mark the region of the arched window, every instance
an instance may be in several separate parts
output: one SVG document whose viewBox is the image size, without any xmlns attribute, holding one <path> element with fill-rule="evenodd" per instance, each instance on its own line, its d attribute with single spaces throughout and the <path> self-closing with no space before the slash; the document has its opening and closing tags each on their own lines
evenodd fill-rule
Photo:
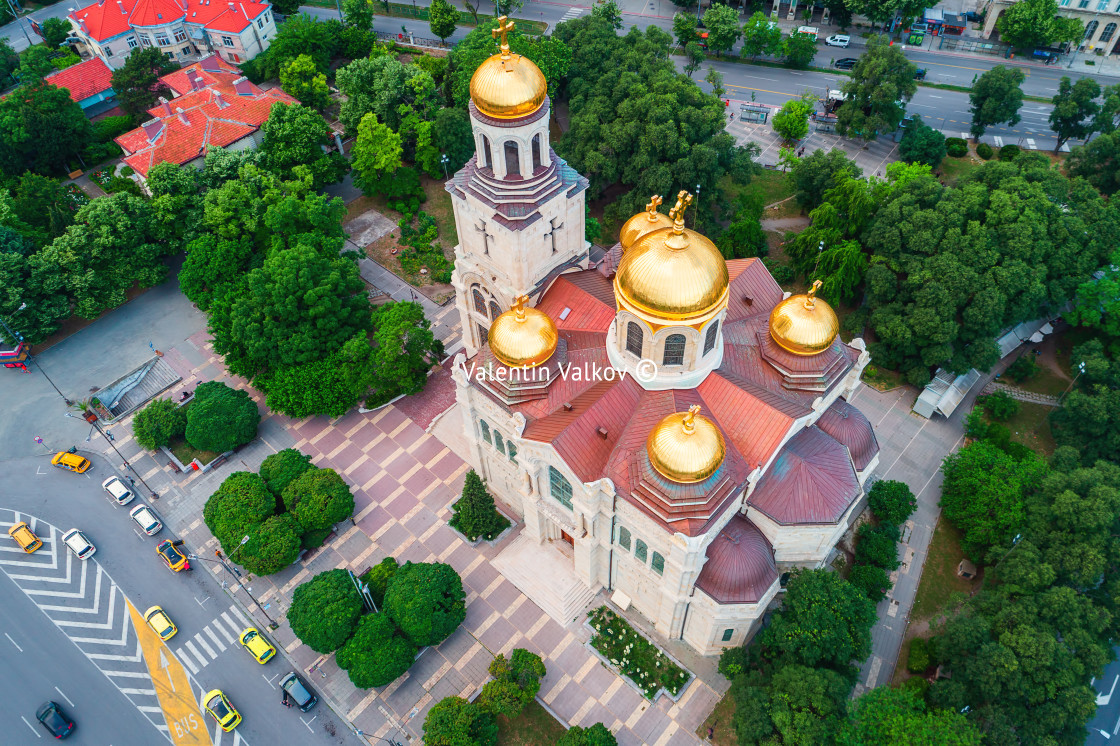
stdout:
<svg viewBox="0 0 1120 746">
<path fill-rule="evenodd" d="M 506 176 L 521 176 L 520 170 L 519 153 L 517 144 L 513 141 L 506 141 L 504 144 L 504 149 Z"/>
<path fill-rule="evenodd" d="M 478 286 L 474 286 L 472 290 L 472 295 L 475 311 L 485 316 L 487 312 L 485 299 L 482 293 L 478 288 Z"/>
<path fill-rule="evenodd" d="M 570 482 L 557 470 L 551 466 L 549 467 L 550 485 L 550 493 L 552 497 L 566 507 L 572 508 L 572 488 Z"/>
<path fill-rule="evenodd" d="M 502 312 L 500 308 L 496 302 L 491 301 L 489 305 L 491 317 L 492 319 L 496 319 Z"/>
<path fill-rule="evenodd" d="M 657 552 L 653 552 L 651 560 L 651 569 L 659 575 L 663 574 L 664 568 L 664 557 Z"/>
<path fill-rule="evenodd" d="M 684 354 L 686 342 L 685 336 L 681 334 L 672 334 L 666 338 L 663 357 L 663 365 L 682 365 L 684 361 Z"/>
<path fill-rule="evenodd" d="M 517 449 L 513 442 L 507 441 L 507 446 L 508 456 L 510 461 L 514 461 L 517 454 Z"/>
<path fill-rule="evenodd" d="M 480 420 L 480 427 L 483 440 L 488 443 L 491 443 L 491 435 L 489 425 L 484 421 Z"/>
<path fill-rule="evenodd" d="M 477 328 L 479 339 L 479 345 L 486 343 L 488 340 L 488 331 L 485 327 L 478 323 Z"/>
<path fill-rule="evenodd" d="M 709 327 L 706 333 L 704 345 L 703 354 L 705 355 L 714 349 L 717 339 L 719 322 L 717 318 Z"/>
<path fill-rule="evenodd" d="M 626 350 L 638 358 L 642 358 L 643 346 L 643 339 L 644 335 L 641 326 L 637 323 L 632 321 L 627 324 L 626 345 Z"/>
<path fill-rule="evenodd" d="M 1117 23 L 1108 23 L 1105 27 L 1099 40 L 1100 43 L 1106 43 L 1110 41 L 1115 33 L 1117 27 Z"/>
<path fill-rule="evenodd" d="M 493 169 L 492 155 L 490 143 L 486 136 L 482 134 L 482 145 L 484 160 L 484 167 Z"/>
<path fill-rule="evenodd" d="M 538 134 L 532 138 L 532 162 L 534 171 L 542 166 L 541 141 L 541 136 Z"/>
<path fill-rule="evenodd" d="M 724 630 L 722 637 L 722 641 L 726 642 L 730 641 L 734 633 L 734 628 L 729 628 Z"/>
<path fill-rule="evenodd" d="M 618 544 L 629 553 L 631 546 L 631 535 L 629 530 L 619 525 Z"/>
<path fill-rule="evenodd" d="M 498 451 L 504 455 L 505 451 L 504 442 L 502 436 L 499 431 L 494 430 L 494 445 Z"/>
<path fill-rule="evenodd" d="M 647 558 L 647 545 L 642 539 L 635 539 L 635 558 L 644 564 Z"/>
<path fill-rule="evenodd" d="M 1092 40 L 1093 37 L 1099 25 L 1099 21 L 1093 20 L 1086 25 L 1086 29 L 1084 39 L 1086 41 Z"/>
</svg>

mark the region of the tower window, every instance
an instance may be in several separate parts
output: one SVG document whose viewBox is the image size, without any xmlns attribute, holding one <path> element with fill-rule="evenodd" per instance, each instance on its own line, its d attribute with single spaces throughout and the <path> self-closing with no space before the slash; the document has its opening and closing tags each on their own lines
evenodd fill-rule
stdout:
<svg viewBox="0 0 1120 746">
<path fill-rule="evenodd" d="M 618 536 L 618 544 L 629 553 L 631 546 L 631 536 L 630 532 L 627 528 L 620 526 Z"/>
<path fill-rule="evenodd" d="M 638 358 L 642 358 L 643 342 L 644 335 L 641 326 L 635 322 L 629 322 L 627 326 L 626 345 L 626 350 Z"/>
<path fill-rule="evenodd" d="M 644 564 L 647 558 L 647 545 L 642 539 L 635 539 L 635 558 Z"/>
<path fill-rule="evenodd" d="M 477 325 L 477 329 L 479 341 L 479 345 L 486 343 L 488 340 L 488 332 L 486 328 L 480 324 Z"/>
<path fill-rule="evenodd" d="M 502 313 L 500 308 L 496 302 L 492 301 L 489 304 L 491 318 L 495 319 Z"/>
<path fill-rule="evenodd" d="M 538 134 L 532 138 L 532 150 L 533 168 L 534 170 L 542 166 L 541 141 L 541 136 Z"/>
<path fill-rule="evenodd" d="M 504 151 L 506 172 L 506 176 L 521 176 L 520 170 L 519 153 L 517 144 L 513 141 L 506 141 L 504 144 Z"/>
<path fill-rule="evenodd" d="M 504 442 L 500 432 L 496 431 L 494 433 L 494 445 L 498 451 L 504 455 L 505 451 Z"/>
<path fill-rule="evenodd" d="M 734 633 L 734 628 L 729 628 L 724 630 L 722 637 L 722 641 L 726 642 L 730 641 Z"/>
<path fill-rule="evenodd" d="M 549 467 L 550 487 L 550 492 L 553 498 L 566 507 L 572 508 L 572 488 L 570 482 L 557 470 L 551 466 Z"/>
<path fill-rule="evenodd" d="M 484 159 L 484 167 L 493 169 L 493 165 L 491 149 L 490 143 L 486 136 L 482 134 L 482 148 Z"/>
<path fill-rule="evenodd" d="M 491 443 L 491 435 L 489 425 L 484 421 L 480 419 L 480 427 L 483 440 L 488 443 Z"/>
<path fill-rule="evenodd" d="M 719 321 L 715 320 L 709 327 L 706 333 L 703 351 L 703 354 L 706 355 L 714 349 L 716 343 L 718 331 Z"/>
<path fill-rule="evenodd" d="M 666 339 L 663 357 L 663 365 L 682 365 L 684 361 L 684 356 L 686 341 L 685 335 L 680 334 L 671 334 Z"/>
<path fill-rule="evenodd" d="M 472 291 L 472 295 L 475 311 L 485 316 L 487 312 L 486 302 L 484 296 L 476 285 Z"/>
<path fill-rule="evenodd" d="M 659 575 L 663 574 L 664 568 L 664 557 L 657 552 L 653 552 L 651 560 L 651 569 Z"/>
<path fill-rule="evenodd" d="M 508 457 L 511 462 L 515 461 L 516 456 L 518 451 L 514 443 L 507 440 L 507 444 Z"/>
</svg>

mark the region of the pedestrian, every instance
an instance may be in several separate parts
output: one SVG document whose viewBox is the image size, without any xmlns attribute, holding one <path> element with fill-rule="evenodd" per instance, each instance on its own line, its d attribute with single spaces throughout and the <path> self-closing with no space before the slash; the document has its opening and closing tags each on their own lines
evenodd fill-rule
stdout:
<svg viewBox="0 0 1120 746">
<path fill-rule="evenodd" d="M 712 740 L 714 735 L 714 731 L 713 727 L 708 727 L 707 732 L 707 738 L 708 740 Z"/>
</svg>

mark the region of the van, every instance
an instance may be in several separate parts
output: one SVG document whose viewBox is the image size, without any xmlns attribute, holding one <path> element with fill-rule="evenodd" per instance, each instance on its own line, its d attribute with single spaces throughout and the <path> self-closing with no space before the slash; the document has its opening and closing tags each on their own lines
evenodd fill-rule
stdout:
<svg viewBox="0 0 1120 746">
<path fill-rule="evenodd" d="M 51 461 L 52 465 L 79 473 L 83 473 L 91 467 L 90 461 L 74 453 L 64 452 L 58 452 Z"/>
<path fill-rule="evenodd" d="M 30 554 L 42 547 L 43 543 L 32 531 L 26 522 L 19 522 L 9 529 L 8 533 L 25 552 Z"/>
<path fill-rule="evenodd" d="M 94 546 L 84 534 L 76 528 L 72 528 L 63 535 L 62 539 L 67 547 L 78 559 L 83 560 L 87 559 L 97 551 Z"/>
</svg>

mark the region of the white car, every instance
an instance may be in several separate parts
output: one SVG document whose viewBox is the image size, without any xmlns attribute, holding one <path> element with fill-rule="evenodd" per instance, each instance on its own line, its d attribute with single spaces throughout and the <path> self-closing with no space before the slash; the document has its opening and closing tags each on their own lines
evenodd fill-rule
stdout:
<svg viewBox="0 0 1120 746">
<path fill-rule="evenodd" d="M 133 492 L 126 487 L 118 477 L 114 476 L 109 478 L 102 483 L 102 487 L 106 490 L 116 504 L 122 506 L 126 505 L 133 500 L 135 496 Z"/>
<path fill-rule="evenodd" d="M 150 536 L 154 535 L 163 529 L 163 525 L 153 511 L 146 505 L 141 504 L 130 511 L 130 516 L 145 533 Z"/>
<path fill-rule="evenodd" d="M 74 553 L 77 558 L 83 560 L 87 559 L 97 551 L 94 546 L 82 532 L 76 528 L 72 528 L 63 535 L 62 539 L 69 550 Z"/>
<path fill-rule="evenodd" d="M 849 47 L 850 43 L 850 35 L 837 34 L 839 35 L 832 35 L 825 40 L 826 45 L 831 46 L 835 46 L 845 48 Z"/>
</svg>

